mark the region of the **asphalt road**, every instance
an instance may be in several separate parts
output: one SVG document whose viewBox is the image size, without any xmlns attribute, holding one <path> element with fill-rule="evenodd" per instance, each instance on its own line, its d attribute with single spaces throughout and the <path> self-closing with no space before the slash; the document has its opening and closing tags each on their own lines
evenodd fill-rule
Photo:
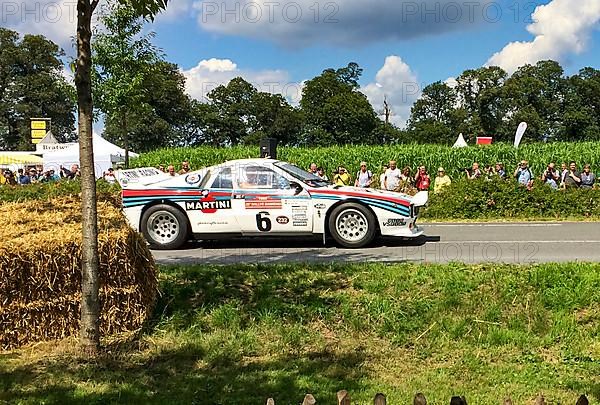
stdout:
<svg viewBox="0 0 600 405">
<path fill-rule="evenodd" d="M 388 239 L 379 241 L 372 247 L 361 249 L 341 249 L 331 245 L 323 246 L 321 239 L 263 239 L 251 238 L 222 241 L 207 241 L 190 243 L 185 249 L 174 251 L 154 251 L 155 257 L 160 264 L 204 264 L 322 262 L 430 262 L 445 263 L 449 262 L 482 263 L 496 262 L 505 263 L 531 263 L 585 261 L 600 261 L 600 223 L 563 223 L 457 224 L 422 225 L 426 236 L 413 240 Z"/>
</svg>

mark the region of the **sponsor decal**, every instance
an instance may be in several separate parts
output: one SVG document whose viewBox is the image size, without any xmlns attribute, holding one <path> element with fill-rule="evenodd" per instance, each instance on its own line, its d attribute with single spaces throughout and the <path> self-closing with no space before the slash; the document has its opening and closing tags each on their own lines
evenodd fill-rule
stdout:
<svg viewBox="0 0 600 405">
<path fill-rule="evenodd" d="M 282 224 L 280 225 L 285 225 L 289 223 L 289 218 L 285 216 L 280 216 L 276 218 L 277 223 Z"/>
<path fill-rule="evenodd" d="M 313 206 L 317 209 L 322 210 L 320 209 L 325 209 L 326 207 L 326 205 L 321 203 L 317 204 L 316 204 Z"/>
<path fill-rule="evenodd" d="M 383 226 L 388 227 L 399 227 L 404 226 L 406 225 L 406 221 L 405 219 L 393 218 L 389 218 L 385 223 L 384 221 Z"/>
<path fill-rule="evenodd" d="M 185 177 L 185 182 L 188 184 L 192 185 L 196 184 L 200 182 L 201 178 L 198 174 L 190 174 Z"/>
<path fill-rule="evenodd" d="M 268 197 L 257 197 L 256 199 L 250 200 L 245 200 L 245 208 L 251 210 L 255 209 L 259 210 L 270 209 L 282 209 L 282 201 L 279 199 L 275 199 Z"/>
<path fill-rule="evenodd" d="M 308 226 L 308 219 L 303 219 L 305 220 L 294 220 L 293 222 L 293 226 L 296 227 L 304 227 Z"/>
<path fill-rule="evenodd" d="M 201 211 L 204 213 L 214 213 L 219 210 L 228 209 L 232 209 L 231 200 L 222 200 L 218 201 L 210 199 L 204 199 L 199 201 L 191 201 L 185 202 L 185 209 L 188 211 Z"/>
<path fill-rule="evenodd" d="M 292 212 L 295 213 L 305 212 L 308 210 L 308 206 L 306 205 L 293 205 L 292 208 Z"/>
<path fill-rule="evenodd" d="M 198 225 L 207 225 L 211 226 L 220 225 L 229 225 L 229 222 L 219 221 L 213 221 L 211 222 L 198 222 Z"/>
</svg>

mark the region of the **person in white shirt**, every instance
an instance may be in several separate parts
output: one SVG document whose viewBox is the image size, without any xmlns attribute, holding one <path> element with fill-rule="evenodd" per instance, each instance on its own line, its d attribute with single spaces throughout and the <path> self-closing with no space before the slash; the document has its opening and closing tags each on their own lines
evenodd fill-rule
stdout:
<svg viewBox="0 0 600 405">
<path fill-rule="evenodd" d="M 401 172 L 398 168 L 395 161 L 389 161 L 389 168 L 386 170 L 384 184 L 385 190 L 394 191 L 399 185 L 401 176 Z"/>
<path fill-rule="evenodd" d="M 368 188 L 371 186 L 373 176 L 372 172 L 367 169 L 367 162 L 361 162 L 360 169 L 357 173 L 355 183 L 355 187 Z"/>
<path fill-rule="evenodd" d="M 389 167 L 386 163 L 382 167 L 382 172 L 380 176 L 379 187 L 381 190 L 385 190 L 385 179 L 386 173 Z"/>
<path fill-rule="evenodd" d="M 114 173 L 114 169 L 113 168 L 109 168 L 107 172 L 104 173 L 104 180 L 112 184 L 116 182 L 116 178 Z"/>
</svg>

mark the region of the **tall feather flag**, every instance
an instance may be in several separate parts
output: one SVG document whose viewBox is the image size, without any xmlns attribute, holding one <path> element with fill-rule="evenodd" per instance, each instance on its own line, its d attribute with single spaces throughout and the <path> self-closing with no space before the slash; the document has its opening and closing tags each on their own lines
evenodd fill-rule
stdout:
<svg viewBox="0 0 600 405">
<path fill-rule="evenodd" d="M 516 148 L 518 148 L 521 142 L 523 136 L 528 126 L 526 122 L 521 122 L 517 130 L 515 135 L 514 146 Z"/>
</svg>

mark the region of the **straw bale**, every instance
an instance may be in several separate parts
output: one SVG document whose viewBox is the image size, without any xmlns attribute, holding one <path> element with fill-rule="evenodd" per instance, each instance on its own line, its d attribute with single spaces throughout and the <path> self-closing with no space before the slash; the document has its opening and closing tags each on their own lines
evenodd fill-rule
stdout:
<svg viewBox="0 0 600 405">
<path fill-rule="evenodd" d="M 9 349 L 33 342 L 61 338 L 78 333 L 81 292 L 81 271 L 80 267 L 81 249 L 81 222 L 80 203 L 76 198 L 71 197 L 52 200 L 2 204 L 0 211 L 0 223 L 7 225 L 0 229 L 0 348 Z M 142 326 L 151 313 L 157 292 L 157 280 L 154 260 L 143 238 L 128 225 L 119 208 L 108 202 L 98 202 L 99 220 L 100 295 L 101 307 L 100 330 L 105 335 L 137 330 Z"/>
</svg>

